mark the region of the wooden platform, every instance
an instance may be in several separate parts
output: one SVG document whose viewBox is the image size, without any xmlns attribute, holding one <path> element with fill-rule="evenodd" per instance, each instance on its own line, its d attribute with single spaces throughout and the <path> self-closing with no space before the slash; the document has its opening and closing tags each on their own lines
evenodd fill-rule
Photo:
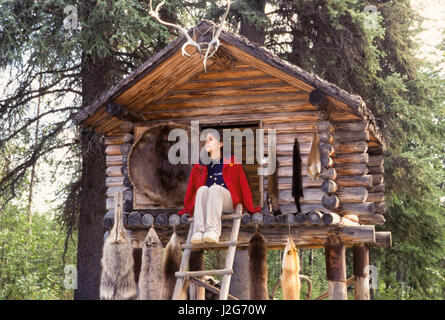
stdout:
<svg viewBox="0 0 445 320">
<path fill-rule="evenodd" d="M 363 225 L 361 226 L 346 226 L 342 227 L 328 226 L 294 226 L 290 227 L 290 231 L 293 237 L 295 243 L 298 248 L 323 248 L 327 242 L 328 237 L 336 236 L 348 247 L 364 243 L 369 246 L 382 246 L 386 247 L 391 245 L 391 232 L 376 232 L 374 226 Z M 284 249 L 287 239 L 289 229 L 287 225 L 265 225 L 259 226 L 259 230 L 264 236 L 267 242 L 269 249 Z M 255 231 L 255 227 L 243 225 L 240 229 L 237 245 L 237 249 L 247 249 L 251 237 Z M 147 229 L 135 229 L 127 231 L 131 236 L 133 248 L 140 248 L 148 231 Z M 173 226 L 166 226 L 164 227 L 155 227 L 157 233 L 164 245 L 168 242 L 173 231 Z M 182 226 L 177 226 L 176 230 L 180 240 L 181 244 L 185 243 L 188 230 L 188 227 Z M 223 226 L 220 242 L 224 242 L 229 240 L 231 226 Z M 226 249 L 226 246 L 216 244 L 210 246 L 212 250 Z"/>
</svg>

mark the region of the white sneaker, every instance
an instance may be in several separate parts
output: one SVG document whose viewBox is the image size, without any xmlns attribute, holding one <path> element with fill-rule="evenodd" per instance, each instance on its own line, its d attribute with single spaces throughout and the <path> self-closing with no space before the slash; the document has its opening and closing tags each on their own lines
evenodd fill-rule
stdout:
<svg viewBox="0 0 445 320">
<path fill-rule="evenodd" d="M 203 240 L 206 243 L 218 243 L 219 239 L 219 236 L 213 230 L 209 230 L 204 233 Z"/>
<path fill-rule="evenodd" d="M 194 244 L 202 244 L 203 242 L 203 232 L 199 231 L 195 231 L 197 232 L 194 232 L 191 239 L 191 243 Z"/>
</svg>

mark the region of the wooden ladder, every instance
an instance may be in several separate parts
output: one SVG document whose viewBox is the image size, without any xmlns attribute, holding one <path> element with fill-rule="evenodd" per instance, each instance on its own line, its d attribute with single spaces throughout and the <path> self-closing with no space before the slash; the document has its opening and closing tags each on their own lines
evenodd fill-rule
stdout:
<svg viewBox="0 0 445 320">
<path fill-rule="evenodd" d="M 191 244 L 191 240 L 194 225 L 193 218 L 190 218 L 191 222 L 186 242 L 182 247 L 184 251 L 179 271 L 174 274 L 177 278 L 172 300 L 178 300 L 180 296 L 184 286 L 186 278 L 190 278 L 190 281 L 197 285 L 202 286 L 217 294 L 219 293 L 219 300 L 227 300 L 228 298 L 238 300 L 238 299 L 229 294 L 229 288 L 233 271 L 233 265 L 237 242 L 242 214 L 243 209 L 241 204 L 238 204 L 234 214 L 222 214 L 221 220 L 233 220 L 232 226 L 232 230 L 229 241 L 216 243 Z M 190 257 L 192 249 L 208 249 L 216 247 L 227 247 L 227 252 L 224 269 L 193 271 L 188 271 Z M 195 278 L 198 277 L 204 276 L 206 275 L 223 275 L 221 286 L 221 290 Z"/>
</svg>

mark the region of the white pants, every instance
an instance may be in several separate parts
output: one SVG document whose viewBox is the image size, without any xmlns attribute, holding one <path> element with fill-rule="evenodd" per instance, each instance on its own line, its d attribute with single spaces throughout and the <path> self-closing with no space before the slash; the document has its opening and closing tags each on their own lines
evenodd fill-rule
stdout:
<svg viewBox="0 0 445 320">
<path fill-rule="evenodd" d="M 204 232 L 212 230 L 219 236 L 221 235 L 221 216 L 222 212 L 227 213 L 234 213 L 233 204 L 230 192 L 228 189 L 216 184 L 210 187 L 202 186 L 198 189 L 196 193 L 194 215 L 193 213 L 194 221 L 194 232 L 200 231 Z"/>
</svg>

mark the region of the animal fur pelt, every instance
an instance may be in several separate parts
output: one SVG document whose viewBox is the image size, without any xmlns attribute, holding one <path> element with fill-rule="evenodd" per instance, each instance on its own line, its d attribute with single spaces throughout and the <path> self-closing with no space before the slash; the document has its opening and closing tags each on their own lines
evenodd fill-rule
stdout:
<svg viewBox="0 0 445 320">
<path fill-rule="evenodd" d="M 180 267 L 182 254 L 181 245 L 177 236 L 176 232 L 174 232 L 168 243 L 165 249 L 162 264 L 162 296 L 161 294 L 163 300 L 171 300 L 172 298 L 177 279 L 175 275 L 175 272 L 179 271 Z M 186 280 L 180 299 L 181 300 L 186 298 L 188 283 Z"/>
<path fill-rule="evenodd" d="M 292 196 L 294 197 L 298 212 L 301 212 L 300 202 L 300 198 L 304 197 L 303 193 L 302 172 L 301 160 L 299 144 L 297 137 L 295 139 L 293 150 L 293 160 L 292 164 L 293 168 L 292 183 Z"/>
<path fill-rule="evenodd" d="M 151 227 L 143 243 L 141 269 L 138 287 L 139 285 L 139 300 L 161 300 L 161 293 L 159 289 L 162 284 L 162 262 L 163 246 L 153 226 Z"/>
<path fill-rule="evenodd" d="M 103 251 L 101 262 L 102 270 L 100 288 L 100 299 L 105 300 L 132 300 L 136 298 L 137 288 L 134 275 L 134 266 L 133 249 L 129 238 L 123 225 L 123 216 L 121 210 L 115 210 L 114 225 L 109 235 L 104 242 Z"/>
<path fill-rule="evenodd" d="M 318 133 L 314 131 L 313 139 L 312 139 L 310 151 L 308 159 L 308 175 L 311 179 L 312 181 L 317 180 L 321 172 L 321 158 L 319 148 L 320 145 Z"/>
<path fill-rule="evenodd" d="M 299 274 L 300 270 L 300 264 L 298 252 L 293 241 L 291 237 L 288 237 L 287 245 L 284 250 L 282 264 L 282 274 L 280 279 L 283 295 L 283 300 L 300 300 L 300 294 L 301 282 Z"/>
<path fill-rule="evenodd" d="M 267 258 L 267 249 L 265 240 L 263 236 L 258 231 L 251 237 L 248 250 L 249 254 L 249 263 L 250 285 L 250 300 L 269 300 L 268 296 L 267 281 L 268 277 Z"/>
<path fill-rule="evenodd" d="M 269 202 L 271 208 L 269 208 L 270 213 L 274 215 L 278 215 L 281 214 L 280 207 L 279 209 L 278 194 L 278 162 L 275 157 L 275 168 L 274 173 L 268 175 L 267 193 L 268 199 L 268 204 Z"/>
</svg>

